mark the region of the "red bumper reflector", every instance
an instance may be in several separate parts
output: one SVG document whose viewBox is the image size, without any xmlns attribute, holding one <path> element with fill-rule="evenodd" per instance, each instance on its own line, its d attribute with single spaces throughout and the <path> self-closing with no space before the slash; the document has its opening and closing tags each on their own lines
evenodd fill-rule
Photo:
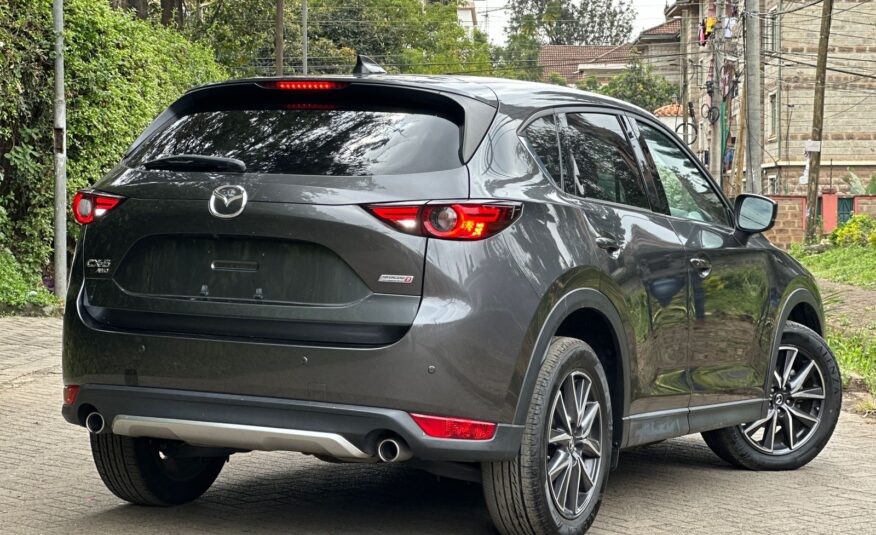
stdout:
<svg viewBox="0 0 876 535">
<path fill-rule="evenodd" d="M 80 389 L 79 385 L 65 385 L 63 391 L 63 401 L 64 405 L 71 405 L 75 402 L 78 395 Z"/>
<path fill-rule="evenodd" d="M 495 434 L 496 424 L 492 423 L 465 419 L 433 416 L 410 413 L 413 419 L 427 436 L 438 438 L 470 440 L 491 440 Z"/>
</svg>

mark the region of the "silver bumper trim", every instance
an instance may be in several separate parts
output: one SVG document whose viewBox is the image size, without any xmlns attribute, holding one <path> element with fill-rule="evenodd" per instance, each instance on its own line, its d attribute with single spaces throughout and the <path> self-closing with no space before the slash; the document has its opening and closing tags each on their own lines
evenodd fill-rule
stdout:
<svg viewBox="0 0 876 535">
<path fill-rule="evenodd" d="M 112 422 L 112 430 L 114 434 L 131 437 L 149 437 L 183 441 L 194 446 L 221 447 L 268 451 L 293 451 L 305 453 L 321 454 L 342 459 L 368 459 L 372 457 L 359 449 L 342 436 L 334 433 L 233 424 L 125 415 L 117 415 Z"/>
</svg>

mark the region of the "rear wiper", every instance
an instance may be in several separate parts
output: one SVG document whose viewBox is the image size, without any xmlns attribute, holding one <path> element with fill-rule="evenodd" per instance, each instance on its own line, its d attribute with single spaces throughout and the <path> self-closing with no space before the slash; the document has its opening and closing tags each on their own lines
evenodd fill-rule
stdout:
<svg viewBox="0 0 876 535">
<path fill-rule="evenodd" d="M 206 172 L 211 171 L 246 172 L 246 166 L 244 162 L 238 159 L 223 157 L 202 155 L 184 154 L 178 155 L 171 155 L 158 158 L 146 162 L 142 164 L 145 169 L 154 170 L 189 171 L 202 171 Z"/>
</svg>

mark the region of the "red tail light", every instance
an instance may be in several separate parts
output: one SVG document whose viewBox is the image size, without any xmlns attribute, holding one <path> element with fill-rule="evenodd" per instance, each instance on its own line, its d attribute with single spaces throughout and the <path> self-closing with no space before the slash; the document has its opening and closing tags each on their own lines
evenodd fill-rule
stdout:
<svg viewBox="0 0 876 535">
<path fill-rule="evenodd" d="M 103 217 L 108 212 L 117 206 L 124 199 L 123 197 L 94 192 L 78 191 L 74 197 L 72 205 L 72 210 L 74 218 L 78 223 L 85 225 Z"/>
<path fill-rule="evenodd" d="M 492 423 L 465 419 L 431 416 L 413 413 L 410 415 L 427 436 L 438 438 L 470 440 L 491 440 L 495 434 L 496 424 Z"/>
<path fill-rule="evenodd" d="M 496 234 L 509 226 L 520 215 L 521 207 L 520 203 L 504 202 L 491 203 L 467 203 L 408 205 L 372 205 L 366 207 L 370 212 L 380 219 L 403 232 L 435 238 L 457 240 L 474 240 L 483 239 Z"/>
<path fill-rule="evenodd" d="M 342 89 L 350 85 L 346 82 L 328 81 L 319 81 L 315 80 L 311 81 L 303 80 L 286 80 L 282 81 L 268 81 L 258 84 L 262 87 L 269 89 L 291 90 L 304 91 L 314 91 Z"/>
<path fill-rule="evenodd" d="M 80 389 L 79 385 L 66 385 L 63 389 L 63 404 L 68 406 L 74 404 Z"/>
</svg>

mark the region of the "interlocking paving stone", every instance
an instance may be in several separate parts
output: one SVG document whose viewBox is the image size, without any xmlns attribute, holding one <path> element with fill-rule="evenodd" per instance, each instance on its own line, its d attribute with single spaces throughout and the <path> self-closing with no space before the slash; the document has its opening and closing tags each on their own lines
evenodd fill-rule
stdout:
<svg viewBox="0 0 876 535">
<path fill-rule="evenodd" d="M 170 509 L 136 507 L 124 503 L 105 490 L 92 464 L 86 432 L 63 421 L 60 415 L 60 320 L 51 318 L 0 318 L 0 533 L 123 533 L 127 534 L 176 533 L 425 533 L 482 534 L 495 533 L 485 508 L 479 485 L 442 479 L 398 465 L 343 465 L 326 463 L 294 453 L 252 453 L 233 456 L 214 486 L 198 502 Z M 857 415 L 843 413 L 833 440 L 819 458 L 795 472 L 752 472 L 734 469 L 713 455 L 698 436 L 685 437 L 623 453 L 619 469 L 611 474 L 606 497 L 591 533 L 694 534 L 781 534 L 820 533 L 876 534 L 876 424 Z"/>
</svg>

